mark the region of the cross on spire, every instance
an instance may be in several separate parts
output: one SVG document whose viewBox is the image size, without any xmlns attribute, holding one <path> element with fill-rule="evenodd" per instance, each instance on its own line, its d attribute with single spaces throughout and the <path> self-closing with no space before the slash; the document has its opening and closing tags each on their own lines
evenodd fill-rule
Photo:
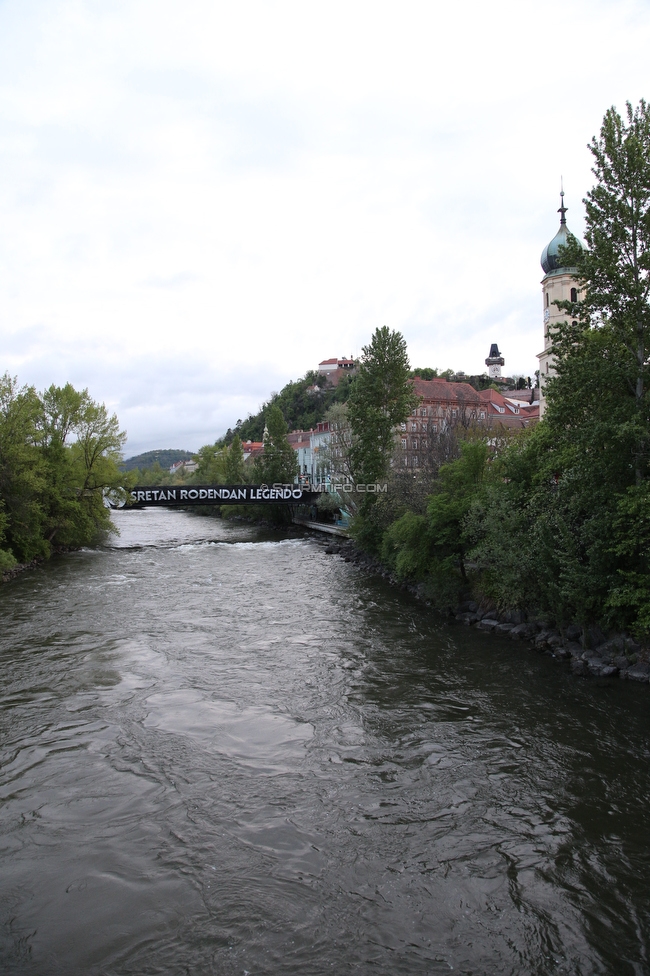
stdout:
<svg viewBox="0 0 650 976">
<path fill-rule="evenodd" d="M 566 225 L 566 219 L 565 215 L 568 209 L 564 205 L 564 196 L 563 183 L 563 179 L 561 176 L 561 189 L 560 193 L 561 201 L 561 205 L 558 211 L 561 215 L 561 225 Z"/>
</svg>

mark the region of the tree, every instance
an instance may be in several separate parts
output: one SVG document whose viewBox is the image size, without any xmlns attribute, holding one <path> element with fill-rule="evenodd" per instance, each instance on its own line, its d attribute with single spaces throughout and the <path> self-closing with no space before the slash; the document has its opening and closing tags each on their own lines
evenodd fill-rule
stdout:
<svg viewBox="0 0 650 976">
<path fill-rule="evenodd" d="M 393 451 L 396 427 L 404 422 L 419 401 L 409 381 L 409 363 L 405 340 L 401 334 L 385 326 L 376 329 L 369 345 L 363 348 L 357 379 L 348 403 L 348 414 L 352 435 L 349 459 L 352 477 L 356 484 L 375 484 L 385 478 Z M 368 495 L 368 504 L 373 495 Z"/>
<path fill-rule="evenodd" d="M 580 301 L 559 303 L 572 319 L 558 326 L 553 339 L 556 375 L 548 384 L 548 451 L 541 465 L 549 480 L 535 492 L 539 502 L 545 492 L 554 496 L 539 506 L 535 531 L 546 525 L 547 542 L 540 537 L 547 569 L 538 561 L 539 576 L 547 578 L 546 601 L 555 604 L 558 614 L 573 615 L 585 622 L 595 618 L 615 626 L 641 628 L 650 620 L 650 583 L 647 576 L 648 552 L 638 540 L 643 537 L 636 519 L 646 510 L 650 455 L 650 229 L 650 111 L 643 100 L 635 110 L 628 102 L 625 120 L 612 108 L 606 112 L 599 136 L 590 143 L 596 182 L 585 198 L 587 251 L 571 240 L 562 257 L 564 266 L 575 266 L 583 293 Z"/>
<path fill-rule="evenodd" d="M 565 262 L 576 267 L 585 295 L 580 302 L 560 304 L 572 316 L 573 322 L 559 329 L 554 341 L 559 376 L 571 370 L 575 351 L 584 358 L 590 351 L 595 374 L 603 361 L 608 369 L 613 364 L 619 375 L 613 390 L 617 404 L 618 423 L 624 420 L 624 439 L 618 438 L 618 446 L 631 460 L 637 485 L 647 476 L 650 444 L 650 404 L 648 380 L 650 365 L 650 109 L 644 100 L 635 109 L 627 102 L 625 121 L 613 106 L 605 113 L 599 138 L 594 137 L 589 147 L 593 157 L 596 183 L 585 199 L 587 251 L 574 242 L 566 250 Z M 562 412 L 562 391 L 554 390 L 551 382 L 548 394 L 549 402 Z M 594 342 L 592 332 L 601 332 L 601 342 Z M 592 387 L 598 382 L 594 374 Z"/>
<path fill-rule="evenodd" d="M 439 476 L 434 493 L 429 497 L 426 514 L 421 516 L 409 510 L 388 528 L 382 541 L 382 558 L 395 572 L 398 578 L 429 581 L 431 597 L 442 604 L 452 604 L 467 583 L 466 558 L 471 542 L 466 530 L 466 520 L 472 504 L 481 490 L 488 454 L 487 444 L 482 440 L 462 442 L 460 457 L 440 468 Z"/>
<path fill-rule="evenodd" d="M 0 542 L 13 557 L 23 561 L 49 555 L 52 545 L 79 546 L 91 543 L 98 533 L 111 528 L 109 513 L 104 504 L 105 490 L 121 493 L 124 474 L 119 470 L 120 448 L 125 438 L 114 415 L 109 416 L 104 405 L 93 402 L 86 389 L 80 394 L 69 384 L 61 388 L 52 385 L 40 398 L 32 386 L 19 388 L 16 380 L 6 375 L 0 381 Z"/>
<path fill-rule="evenodd" d="M 245 479 L 244 466 L 244 458 L 242 445 L 239 437 L 235 435 L 227 451 L 225 462 L 225 480 L 227 484 L 239 484 L 243 483 Z"/>
<path fill-rule="evenodd" d="M 260 482 L 268 485 L 277 484 L 292 484 L 298 472 L 296 453 L 291 446 L 287 437 L 288 428 L 281 411 L 277 405 L 271 405 L 266 412 L 266 427 L 264 437 L 264 450 L 262 455 L 256 459 L 256 476 Z"/>
<path fill-rule="evenodd" d="M 212 445 L 206 445 L 200 448 L 197 455 L 198 467 L 193 477 L 193 481 L 198 484 L 222 484 L 227 483 L 228 479 L 226 475 L 226 464 L 227 448 L 220 447 L 216 443 Z"/>
<path fill-rule="evenodd" d="M 25 561 L 48 554 L 48 547 L 43 535 L 46 516 L 45 496 L 47 468 L 38 445 L 42 406 L 34 387 L 19 387 L 16 379 L 6 374 L 0 380 L 0 504 L 2 509 L 4 546 L 16 559 Z"/>
</svg>

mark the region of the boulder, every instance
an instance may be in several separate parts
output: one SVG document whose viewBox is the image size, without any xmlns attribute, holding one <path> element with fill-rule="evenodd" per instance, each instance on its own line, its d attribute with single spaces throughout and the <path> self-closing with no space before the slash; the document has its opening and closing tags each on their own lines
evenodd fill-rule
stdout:
<svg viewBox="0 0 650 976">
<path fill-rule="evenodd" d="M 618 674 L 619 668 L 614 665 L 606 665 L 601 668 L 600 675 L 602 677 L 612 677 Z"/>
<path fill-rule="evenodd" d="M 513 639 L 531 639 L 537 634 L 537 629 L 534 624 L 526 623 L 520 623 L 513 626 L 512 630 L 509 632 L 509 636 Z"/>
<path fill-rule="evenodd" d="M 581 660 L 573 660 L 571 663 L 571 669 L 573 673 L 577 676 L 586 676 L 589 671 L 587 664 Z"/>
<path fill-rule="evenodd" d="M 644 664 L 637 664 L 627 669 L 626 676 L 629 680 L 645 683 L 648 683 L 650 674 L 650 665 Z"/>
<path fill-rule="evenodd" d="M 491 632 L 499 626 L 499 621 L 495 619 L 483 618 L 478 622 L 477 627 L 478 629 Z"/>
<path fill-rule="evenodd" d="M 582 645 L 574 641 L 572 643 L 571 641 L 566 644 L 566 648 L 569 652 L 572 657 L 580 659 L 582 656 L 583 650 Z"/>
</svg>

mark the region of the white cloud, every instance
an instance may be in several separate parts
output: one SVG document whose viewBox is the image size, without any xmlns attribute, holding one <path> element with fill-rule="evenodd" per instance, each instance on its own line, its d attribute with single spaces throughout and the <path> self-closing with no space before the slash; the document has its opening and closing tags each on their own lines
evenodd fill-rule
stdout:
<svg viewBox="0 0 650 976">
<path fill-rule="evenodd" d="M 331 2 L 326 8 L 302 3 L 139 0 L 109 4 L 24 0 L 0 4 L 0 321 L 7 368 L 39 386 L 70 380 L 111 405 L 129 432 L 129 447 L 193 447 L 212 439 L 287 382 L 328 356 L 358 352 L 378 324 L 404 331 L 413 363 L 480 371 L 491 341 L 499 342 L 509 370 L 532 374 L 541 342 L 539 253 L 556 230 L 559 175 L 564 174 L 571 229 L 582 233 L 581 199 L 591 184 L 588 143 L 608 106 L 644 96 L 650 13 L 643 2 L 551 0 L 544 5 L 498 0 L 493 4 Z"/>
</svg>

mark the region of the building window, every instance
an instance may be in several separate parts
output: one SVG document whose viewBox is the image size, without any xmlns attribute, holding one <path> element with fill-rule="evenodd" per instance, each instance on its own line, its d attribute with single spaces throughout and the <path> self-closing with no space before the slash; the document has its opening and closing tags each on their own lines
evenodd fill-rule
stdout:
<svg viewBox="0 0 650 976">
<path fill-rule="evenodd" d="M 415 450 L 419 449 L 418 448 L 418 441 L 415 439 L 413 439 L 412 444 L 412 448 Z"/>
<path fill-rule="evenodd" d="M 431 429 L 433 433 L 437 433 L 438 429 L 438 425 L 436 424 L 432 424 L 431 427 Z"/>
<path fill-rule="evenodd" d="M 571 288 L 571 299 L 570 297 L 571 302 L 576 302 L 578 301 L 577 288 L 573 287 L 575 288 Z"/>
<path fill-rule="evenodd" d="M 423 439 L 421 443 L 422 448 L 425 449 L 427 448 L 428 444 L 427 440 L 425 439 Z"/>
<path fill-rule="evenodd" d="M 401 440 L 402 448 L 405 449 L 407 448 L 407 440 L 406 438 L 402 438 Z"/>
<path fill-rule="evenodd" d="M 484 421 L 486 416 L 485 411 L 480 411 L 479 415 L 479 419 Z"/>
<path fill-rule="evenodd" d="M 406 423 L 401 423 L 400 428 L 402 431 L 406 431 Z"/>
<path fill-rule="evenodd" d="M 546 296 L 546 306 L 548 309 L 549 305 L 549 295 L 547 291 Z"/>
<path fill-rule="evenodd" d="M 452 418 L 456 418 L 457 417 L 458 413 L 457 409 L 452 409 Z"/>
<path fill-rule="evenodd" d="M 420 415 L 420 416 L 425 417 L 427 416 L 427 408 L 425 407 L 426 408 L 421 408 Z"/>
</svg>

